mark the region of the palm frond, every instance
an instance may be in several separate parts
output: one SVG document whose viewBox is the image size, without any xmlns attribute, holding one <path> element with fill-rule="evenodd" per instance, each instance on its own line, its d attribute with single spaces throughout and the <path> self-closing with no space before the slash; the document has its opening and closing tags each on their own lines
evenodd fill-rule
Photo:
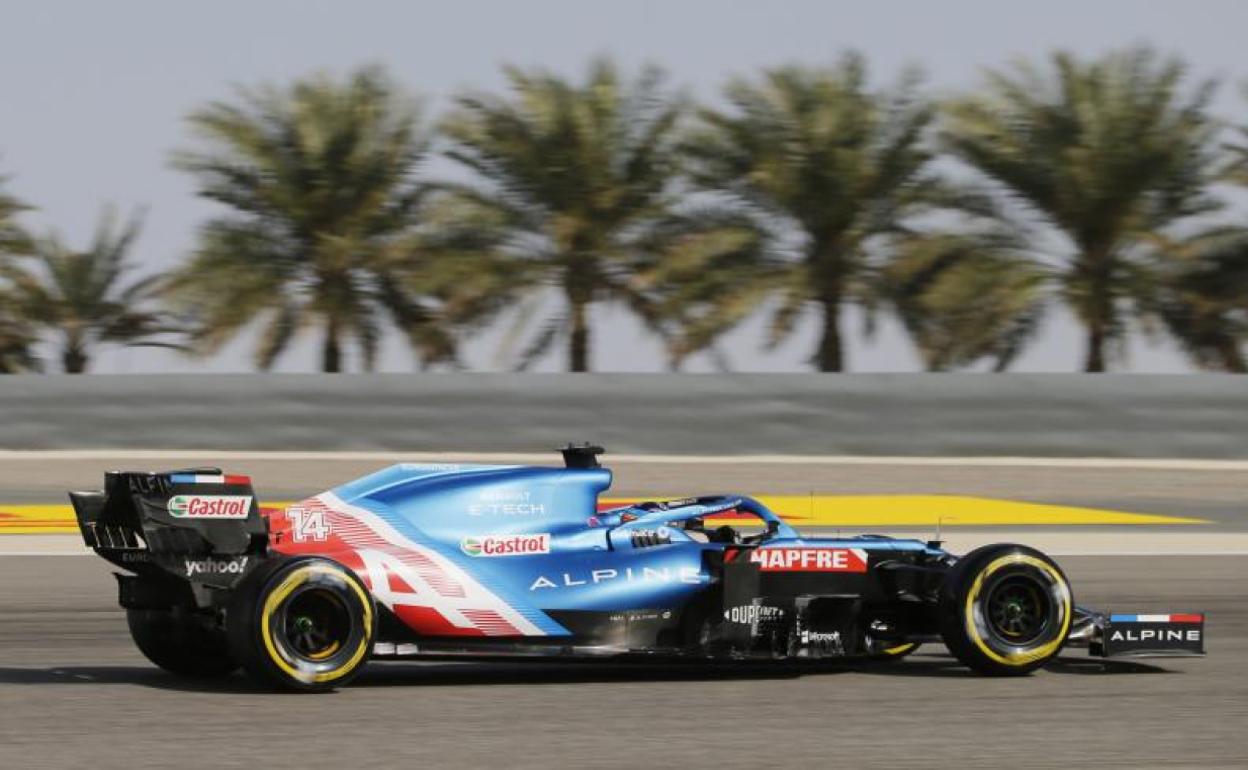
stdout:
<svg viewBox="0 0 1248 770">
<path fill-rule="evenodd" d="M 1036 332 L 1044 312 L 1045 273 L 1032 265 L 1027 256 L 992 234 L 949 234 L 933 233 L 906 239 L 879 277 L 878 294 L 894 308 L 929 370 L 939 371 L 972 365 L 983 359 L 991 360 L 994 370 L 1001 371 L 1009 366 Z"/>
<path fill-rule="evenodd" d="M 31 210 L 30 206 L 16 197 L 5 192 L 4 187 L 9 178 L 0 175 L 0 256 L 15 254 L 24 254 L 29 251 L 32 240 L 27 232 L 18 224 L 17 217 L 24 212 Z"/>
</svg>

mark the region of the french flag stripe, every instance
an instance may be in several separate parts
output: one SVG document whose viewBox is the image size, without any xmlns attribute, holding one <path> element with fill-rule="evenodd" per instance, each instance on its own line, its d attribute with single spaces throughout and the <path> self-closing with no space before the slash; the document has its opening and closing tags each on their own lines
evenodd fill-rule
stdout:
<svg viewBox="0 0 1248 770">
<path fill-rule="evenodd" d="M 252 482 L 249 476 L 239 475 L 187 474 L 171 474 L 172 483 L 193 484 L 217 484 L 248 485 Z"/>
<path fill-rule="evenodd" d="M 1204 618 L 1203 614 L 1145 614 L 1139 615 L 1113 614 L 1110 618 L 1111 622 L 1122 623 L 1198 623 L 1203 622 Z"/>
</svg>

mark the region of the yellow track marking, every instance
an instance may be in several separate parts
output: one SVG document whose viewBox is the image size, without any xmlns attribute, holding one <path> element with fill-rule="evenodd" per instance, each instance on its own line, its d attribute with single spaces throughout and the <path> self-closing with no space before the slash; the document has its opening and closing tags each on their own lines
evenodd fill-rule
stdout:
<svg viewBox="0 0 1248 770">
<path fill-rule="evenodd" d="M 0 534 L 37 534 L 60 533 L 77 533 L 78 529 L 71 507 L 67 504 L 41 505 L 10 505 L 0 504 Z"/>
<path fill-rule="evenodd" d="M 933 527 L 939 523 L 948 526 L 1112 525 L 1203 524 L 1209 522 L 1197 518 L 1144 514 L 976 497 L 935 495 L 860 495 L 852 496 L 762 496 L 757 499 L 795 525 L 806 526 L 894 527 L 914 526 Z"/>
<path fill-rule="evenodd" d="M 1210 523 L 1200 518 L 1146 514 L 976 497 L 944 495 L 762 495 L 757 499 L 797 527 L 889 528 L 898 527 L 1042 526 L 1047 525 L 1189 525 Z M 74 533 L 78 531 L 71 507 L 65 504 L 39 505 L 0 505 L 0 534 Z M 602 498 L 604 506 L 622 505 L 640 498 Z M 294 503 L 285 501 L 262 503 L 263 508 L 282 509 Z"/>
</svg>

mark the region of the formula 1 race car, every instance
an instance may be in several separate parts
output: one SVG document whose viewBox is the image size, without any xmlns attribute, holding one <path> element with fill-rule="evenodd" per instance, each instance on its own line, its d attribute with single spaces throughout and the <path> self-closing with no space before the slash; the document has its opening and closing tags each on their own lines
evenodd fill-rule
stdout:
<svg viewBox="0 0 1248 770">
<path fill-rule="evenodd" d="M 1053 560 L 1030 547 L 1008 544 L 985 546 L 958 558 L 935 543 L 868 535 L 830 539 L 805 538 L 755 499 L 729 495 L 640 503 L 600 511 L 597 496 L 609 487 L 613 475 L 597 462 L 600 447 L 567 446 L 564 467 L 440 464 L 398 464 L 280 510 L 261 513 L 249 478 L 203 469 L 156 473 L 109 472 L 104 491 L 70 493 L 86 544 L 129 574 L 118 574 L 120 601 L 137 647 L 156 665 L 182 676 L 222 676 L 240 667 L 267 684 L 294 690 L 327 690 L 347 683 L 369 659 L 455 656 L 604 658 L 627 655 L 669 660 L 755 660 L 900 659 L 925 642 L 942 642 L 964 664 L 986 675 L 1022 675 L 1041 667 L 1067 644 L 1085 644 L 1093 654 L 1203 654 L 1204 615 L 1109 615 L 1076 607 L 1066 576 Z"/>
</svg>

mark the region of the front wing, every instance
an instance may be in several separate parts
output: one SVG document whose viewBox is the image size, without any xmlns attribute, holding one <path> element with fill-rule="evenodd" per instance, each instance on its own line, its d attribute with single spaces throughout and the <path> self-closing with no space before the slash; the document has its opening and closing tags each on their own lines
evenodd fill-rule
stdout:
<svg viewBox="0 0 1248 770">
<path fill-rule="evenodd" d="M 1102 657 L 1175 657 L 1200 656 L 1205 654 L 1205 615 L 1201 613 L 1137 614 L 1094 612 L 1080 609 L 1067 643 L 1076 646 L 1087 646 L 1090 654 Z"/>
</svg>

